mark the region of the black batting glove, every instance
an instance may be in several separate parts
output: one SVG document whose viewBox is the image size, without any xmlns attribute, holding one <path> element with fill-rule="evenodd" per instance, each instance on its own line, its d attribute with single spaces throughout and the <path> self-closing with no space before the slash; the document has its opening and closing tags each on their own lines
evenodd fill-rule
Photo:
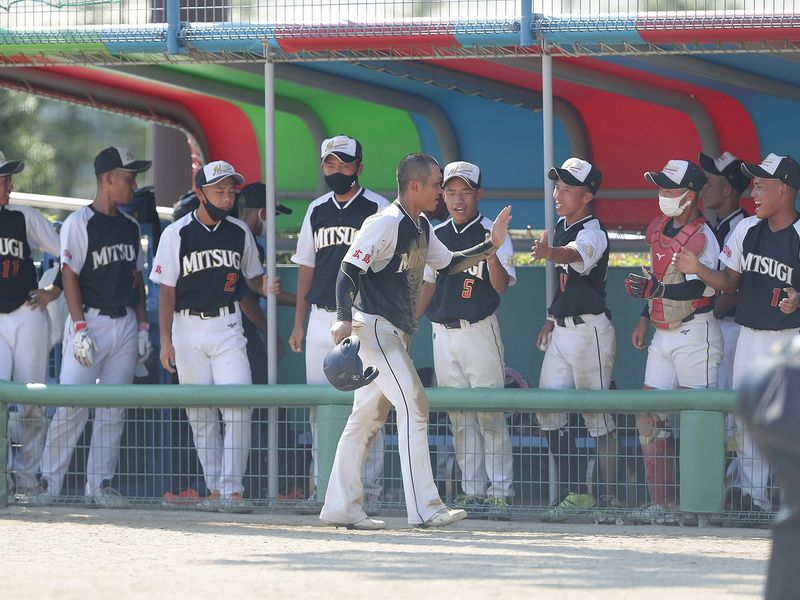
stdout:
<svg viewBox="0 0 800 600">
<path fill-rule="evenodd" d="M 624 281 L 625 289 L 626 293 L 632 297 L 649 299 L 660 298 L 664 296 L 664 284 L 653 276 L 651 271 L 642 266 L 643 276 L 631 272 Z"/>
</svg>

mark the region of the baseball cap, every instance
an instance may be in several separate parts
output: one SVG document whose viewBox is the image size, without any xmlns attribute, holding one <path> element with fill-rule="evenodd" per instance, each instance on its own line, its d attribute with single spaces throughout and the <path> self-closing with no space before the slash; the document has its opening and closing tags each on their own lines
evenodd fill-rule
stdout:
<svg viewBox="0 0 800 600">
<path fill-rule="evenodd" d="M 243 208 L 258 209 L 264 208 L 266 203 L 266 188 L 265 184 L 259 181 L 244 186 L 239 193 Z M 276 214 L 292 214 L 292 209 L 279 204 L 276 207 Z"/>
<path fill-rule="evenodd" d="M 445 167 L 443 173 L 443 181 L 442 186 L 444 187 L 450 179 L 457 177 L 461 179 L 472 189 L 479 189 L 481 186 L 481 173 L 480 168 L 476 165 L 465 161 L 449 162 Z"/>
<path fill-rule="evenodd" d="M 701 152 L 698 155 L 698 161 L 703 170 L 711 174 L 724 177 L 730 184 L 735 189 L 740 193 L 744 192 L 750 184 L 749 178 L 741 171 L 742 161 L 727 151 L 716 158 Z"/>
<path fill-rule="evenodd" d="M 778 180 L 796 189 L 800 188 L 800 166 L 796 160 L 789 156 L 780 156 L 770 152 L 759 165 L 744 163 L 741 165 L 742 172 L 750 178 L 759 177 L 757 178 Z"/>
<path fill-rule="evenodd" d="M 228 177 L 232 177 L 237 185 L 242 184 L 245 180 L 243 176 L 235 171 L 234 167 L 225 161 L 214 161 L 205 165 L 196 172 L 195 179 L 197 188 L 212 185 Z"/>
<path fill-rule="evenodd" d="M 702 169 L 692 162 L 683 160 L 669 160 L 661 171 L 645 172 L 644 176 L 646 180 L 663 189 L 687 189 L 698 192 L 705 184 L 707 179 Z"/>
<path fill-rule="evenodd" d="M 331 138 L 326 139 L 321 143 L 320 158 L 324 161 L 327 156 L 331 155 L 335 156 L 345 163 L 349 163 L 362 160 L 362 149 L 361 145 L 356 139 L 343 135 L 338 135 Z"/>
<path fill-rule="evenodd" d="M 592 194 L 596 193 L 600 186 L 602 178 L 601 173 L 596 167 L 587 161 L 575 157 L 571 157 L 564 162 L 560 168 L 551 168 L 548 172 L 548 178 L 551 180 L 559 179 L 568 185 L 577 186 L 586 186 Z"/>
<path fill-rule="evenodd" d="M 4 155 L 0 150 L 0 176 L 5 176 L 21 172 L 24 168 L 24 163 L 19 160 L 7 160 Z"/>
<path fill-rule="evenodd" d="M 96 176 L 117 169 L 136 173 L 140 173 L 148 170 L 152 166 L 152 161 L 139 160 L 135 160 L 127 148 L 117 147 L 112 146 L 101 150 L 96 156 L 94 160 L 94 168 Z"/>
</svg>

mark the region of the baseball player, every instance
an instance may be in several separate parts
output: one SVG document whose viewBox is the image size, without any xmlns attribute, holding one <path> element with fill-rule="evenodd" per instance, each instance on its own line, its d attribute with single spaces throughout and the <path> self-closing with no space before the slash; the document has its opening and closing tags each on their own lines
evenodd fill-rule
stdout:
<svg viewBox="0 0 800 600">
<path fill-rule="evenodd" d="M 649 224 L 646 235 L 651 251 L 652 272 L 643 267 L 644 275 L 630 274 L 625 281 L 626 292 L 631 296 L 648 299 L 648 304 L 632 334 L 632 344 L 643 350 L 650 322 L 655 326 L 655 333 L 649 346 L 644 383 L 644 389 L 716 388 L 722 351 L 722 338 L 718 323 L 713 314 L 713 290 L 695 275 L 683 275 L 672 263 L 672 256 L 685 248 L 693 249 L 702 263 L 712 269 L 716 266 L 719 246 L 713 233 L 697 207 L 699 193 L 707 181 L 703 172 L 696 164 L 683 160 L 670 160 L 661 171 L 644 173 L 645 179 L 659 188 L 659 206 L 662 214 Z M 645 462 L 646 477 L 651 504 L 634 513 L 634 520 L 675 523 L 677 505 L 674 440 L 668 414 L 637 414 L 637 426 Z"/>
<path fill-rule="evenodd" d="M 331 329 L 335 344 L 352 333 L 360 339 L 360 356 L 365 364 L 377 367 L 379 374 L 373 382 L 356 390 L 353 409 L 339 442 L 320 519 L 328 523 L 360 529 L 383 529 L 385 522 L 368 518 L 362 507 L 363 491 L 360 475 L 365 462 L 369 441 L 382 429 L 391 405 L 396 408 L 399 451 L 408 522 L 426 527 L 443 526 L 467 517 L 465 510 L 449 510 L 441 500 L 433 478 L 427 439 L 429 409 L 424 389 L 407 351 L 411 335 L 416 327 L 415 312 L 426 263 L 443 274 L 461 272 L 482 262 L 505 241 L 512 208 L 503 208 L 492 226 L 490 239 L 469 249 L 451 253 L 434 234 L 430 223 L 420 212 L 434 209 L 437 197 L 441 193 L 442 173 L 437 162 L 429 155 L 418 153 L 403 157 L 397 169 L 398 199 L 388 207 L 367 219 L 348 250 L 336 280 L 336 320 Z"/>
<path fill-rule="evenodd" d="M 305 215 L 292 261 L 299 266 L 297 278 L 296 303 L 294 326 L 289 339 L 289 346 L 293 352 L 302 352 L 305 322 L 308 313 L 308 329 L 305 352 L 306 380 L 308 384 L 328 384 L 322 369 L 323 358 L 332 347 L 330 329 L 336 319 L 335 283 L 339 267 L 346 252 L 365 219 L 389 204 L 385 198 L 360 185 L 358 179 L 364 168 L 361 143 L 343 134 L 322 141 L 320 153 L 321 167 L 325 180 L 331 191 L 311 202 Z M 378 502 L 382 491 L 381 479 L 384 460 L 384 437 L 381 429 L 376 435 L 369 452 L 364 474 L 365 494 L 372 505 Z M 309 416 L 312 435 L 312 457 L 313 481 L 317 481 L 316 410 L 312 408 Z M 305 512 L 317 513 L 320 506 L 313 492 Z"/>
<path fill-rule="evenodd" d="M 0 380 L 14 381 L 22 383 L 44 383 L 50 346 L 50 321 L 44 306 L 60 294 L 60 288 L 53 286 L 48 289 L 37 289 L 37 279 L 31 251 L 33 245 L 54 256 L 60 255 L 59 238 L 49 221 L 38 211 L 29 207 L 9 204 L 10 194 L 13 189 L 12 176 L 24 170 L 24 163 L 19 160 L 8 160 L 0 151 L 0 282 Z M 46 436 L 48 423 L 45 408 L 19 404 L 17 408 L 17 432 L 15 436 L 20 448 L 13 455 L 9 454 L 9 470 L 14 476 L 16 494 L 27 495 L 34 493 L 38 484 L 36 476 Z"/>
<path fill-rule="evenodd" d="M 136 175 L 151 168 L 151 161 L 135 160 L 125 148 L 109 147 L 99 152 L 94 161 L 98 189 L 93 202 L 67 217 L 61 229 L 61 257 L 63 284 L 69 315 L 65 325 L 60 380 L 61 384 L 132 384 L 137 360 L 144 363 L 150 351 L 145 302 L 145 291 L 141 275 L 143 263 L 139 226 L 135 219 L 119 211 L 118 207 L 129 202 L 136 186 Z M 94 408 L 94 419 L 86 472 L 86 498 L 99 505 L 111 507 L 123 504 L 119 493 L 110 486 L 117 466 L 119 444 L 124 426 L 125 408 Z M 41 465 L 44 493 L 48 497 L 58 496 L 75 446 L 83 431 L 89 415 L 89 408 L 59 407 L 50 423 Z"/>
<path fill-rule="evenodd" d="M 537 347 L 545 351 L 538 387 L 545 389 L 609 389 L 616 351 L 615 330 L 604 298 L 609 254 L 608 236 L 600 221 L 591 213 L 592 203 L 601 183 L 601 172 L 589 162 L 574 157 L 548 172 L 548 177 L 556 182 L 553 196 L 559 218 L 551 246 L 546 232 L 532 247 L 531 260 L 549 260 L 555 264 L 557 281 L 555 296 L 547 312 L 547 318 L 536 339 Z M 560 489 L 559 500 L 544 516 L 544 521 L 559 522 L 566 520 L 570 514 L 593 507 L 598 501 L 588 491 L 584 475 L 580 474 L 574 428 L 568 427 L 567 413 L 536 414 L 540 427 L 547 435 L 549 451 L 557 464 Z M 584 413 L 583 418 L 590 435 L 595 438 L 602 488 L 600 497 L 601 513 L 619 507 L 616 488 L 617 442 L 613 417 L 608 414 Z"/>
<path fill-rule="evenodd" d="M 150 276 L 151 281 L 160 285 L 159 292 L 160 360 L 166 371 L 177 372 L 180 384 L 250 384 L 251 376 L 238 301 L 243 283 L 262 296 L 270 293 L 252 234 L 243 222 L 228 215 L 236 200 L 236 187 L 245 180 L 228 162 L 215 161 L 204 166 L 196 173 L 195 184 L 200 207 L 167 227 L 163 233 Z M 209 496 L 197 505 L 204 510 L 227 512 L 251 512 L 254 506 L 243 498 L 243 480 L 251 445 L 251 409 L 236 407 L 221 408 L 186 408 Z M 218 411 L 225 425 L 225 435 L 220 434 Z"/>
<path fill-rule="evenodd" d="M 516 282 L 512 243 L 509 237 L 496 252 L 465 271 L 440 276 L 427 264 L 417 313 L 418 319 L 426 310 L 432 325 L 434 365 L 438 387 L 473 388 L 503 388 L 505 383 L 503 347 L 496 310 L 502 293 Z M 462 495 L 456 499 L 455 506 L 466 509 L 469 515 L 500 520 L 511 519 L 510 501 L 513 496 L 513 462 L 510 432 L 503 412 L 480 412 L 450 411 L 449 416 L 456 458 L 462 473 Z M 444 199 L 450 218 L 434 228 L 435 235 L 449 249 L 455 251 L 468 249 L 484 241 L 493 223 L 477 211 L 481 190 L 481 172 L 478 166 L 461 160 L 449 164 L 444 168 Z"/>
<path fill-rule="evenodd" d="M 771 153 L 759 164 L 742 164 L 742 171 L 753 180 L 752 196 L 756 206 L 756 214 L 741 221 L 728 239 L 719 257 L 725 269 L 721 271 L 697 258 L 694 252 L 684 250 L 674 258 L 674 264 L 681 272 L 698 276 L 710 286 L 723 292 L 738 292 L 736 322 L 741 326 L 733 367 L 733 385 L 735 389 L 754 358 L 765 355 L 775 343 L 786 342 L 800 332 L 800 298 L 796 290 L 800 289 L 800 224 L 795 202 L 800 183 L 800 164 L 791 157 Z M 735 461 L 741 482 L 744 503 L 749 495 L 754 511 L 772 511 L 772 504 L 768 493 L 769 467 L 753 443 L 749 434 L 737 420 L 737 457 Z"/>
</svg>

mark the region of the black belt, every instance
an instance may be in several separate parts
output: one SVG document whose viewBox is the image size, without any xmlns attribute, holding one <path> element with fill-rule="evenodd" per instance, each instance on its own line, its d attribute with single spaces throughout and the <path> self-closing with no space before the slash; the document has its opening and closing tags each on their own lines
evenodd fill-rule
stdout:
<svg viewBox="0 0 800 600">
<path fill-rule="evenodd" d="M 454 320 L 444 321 L 439 324 L 443 325 L 447 329 L 458 329 L 462 328 L 462 321 L 467 319 L 460 320 L 462 319 L 456 319 Z M 474 324 L 479 322 L 481 320 L 467 320 L 469 324 Z"/>
<path fill-rule="evenodd" d="M 206 311 L 200 311 L 192 309 L 186 309 L 178 311 L 182 314 L 187 314 L 191 316 L 197 316 L 203 319 L 215 318 L 223 315 L 235 314 L 236 310 L 236 306 L 235 303 L 231 303 L 226 306 Z"/>
<path fill-rule="evenodd" d="M 555 323 L 559 326 L 566 327 L 565 319 L 570 318 L 575 325 L 585 324 L 585 321 L 579 315 L 574 317 L 555 317 Z"/>
<path fill-rule="evenodd" d="M 113 319 L 125 317 L 127 314 L 127 307 L 117 307 L 101 308 L 84 305 L 82 310 L 85 312 L 89 309 L 93 309 L 97 310 L 99 315 L 107 316 Z"/>
<path fill-rule="evenodd" d="M 319 309 L 323 310 L 327 312 L 332 312 L 332 313 L 337 311 L 336 307 L 330 307 L 316 304 L 312 305 L 318 309 Z"/>
</svg>

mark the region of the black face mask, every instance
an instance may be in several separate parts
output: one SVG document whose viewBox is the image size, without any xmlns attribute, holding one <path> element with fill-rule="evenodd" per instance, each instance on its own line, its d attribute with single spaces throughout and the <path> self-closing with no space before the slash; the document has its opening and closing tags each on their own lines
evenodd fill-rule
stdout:
<svg viewBox="0 0 800 600">
<path fill-rule="evenodd" d="M 215 221 L 220 221 L 224 219 L 228 216 L 230 211 L 221 209 L 212 204 L 206 197 L 205 209 L 209 216 L 211 218 Z"/>
<path fill-rule="evenodd" d="M 345 194 L 358 182 L 358 177 L 356 174 L 350 175 L 346 175 L 338 172 L 330 175 L 325 175 L 324 179 L 326 183 L 333 192 L 339 195 Z"/>
</svg>

